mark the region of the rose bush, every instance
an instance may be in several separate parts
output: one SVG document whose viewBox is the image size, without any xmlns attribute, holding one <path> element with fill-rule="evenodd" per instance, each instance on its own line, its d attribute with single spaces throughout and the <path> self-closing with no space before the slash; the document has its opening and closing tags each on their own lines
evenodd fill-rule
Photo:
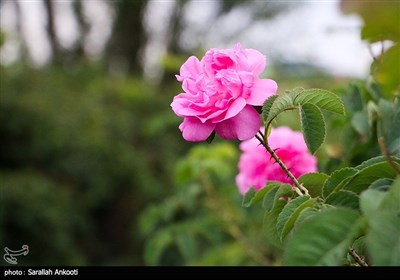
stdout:
<svg viewBox="0 0 400 280">
<path fill-rule="evenodd" d="M 292 184 L 293 182 L 269 154 L 256 138 L 251 139 L 240 143 L 240 148 L 243 152 L 238 165 L 239 173 L 236 178 L 236 182 L 241 194 L 246 194 L 252 186 L 255 190 L 259 190 L 265 187 L 267 181 L 275 181 Z M 296 178 L 300 177 L 302 174 L 317 171 L 317 161 L 316 157 L 310 154 L 305 143 L 302 133 L 294 131 L 287 127 L 282 126 L 277 128 L 272 128 L 271 133 L 268 138 L 268 143 L 272 149 L 277 149 L 276 153 L 290 170 Z"/>
<path fill-rule="evenodd" d="M 244 140 L 240 146 L 242 151 L 236 183 L 243 197 L 242 205 L 249 208 L 259 203 L 264 212 L 262 232 L 267 232 L 269 242 L 283 248 L 282 264 L 290 266 L 335 266 L 339 265 L 354 266 L 400 266 L 399 247 L 394 245 L 400 235 L 399 205 L 400 183 L 399 133 L 400 117 L 398 72 L 394 62 L 400 61 L 395 26 L 395 7 L 391 5 L 368 6 L 360 3 L 352 4 L 342 1 L 343 7 L 350 12 L 357 12 L 365 22 L 361 33 L 363 39 L 373 43 L 382 42 L 381 54 L 373 57 L 370 77 L 365 85 L 352 84 L 338 94 L 325 89 L 296 87 L 276 95 L 276 83 L 270 80 L 263 80 L 258 77 L 265 65 L 264 57 L 256 50 L 242 50 L 238 44 L 231 50 L 210 49 L 201 61 L 192 56 L 182 67 L 178 80 L 182 82 L 185 93 L 177 95 L 171 105 L 176 114 L 184 119 L 180 128 L 186 140 L 211 142 L 215 132 L 224 138 Z M 255 236 L 240 231 L 248 228 L 234 221 L 237 215 L 225 212 L 226 190 L 221 189 L 222 183 L 214 175 L 227 176 L 223 168 L 215 170 L 216 163 L 209 164 L 208 158 L 201 156 L 192 169 L 186 169 L 188 176 L 197 177 L 198 185 L 203 186 L 212 212 L 234 230 L 232 234 L 257 263 L 270 265 L 263 257 L 271 254 L 251 245 Z M 289 110 L 298 110 L 301 132 L 295 132 L 286 127 L 271 128 L 281 121 L 278 116 Z M 252 106 L 261 104 L 262 129 L 258 114 Z M 390 40 L 395 44 L 385 51 L 383 40 Z M 323 146 L 328 132 L 337 135 L 328 138 L 329 146 Z M 318 173 L 317 158 L 312 155 L 321 149 Z M 208 171 L 200 165 L 200 161 L 213 168 Z M 325 120 L 325 113 L 335 114 Z M 272 132 L 268 136 L 262 130 Z"/>
<path fill-rule="evenodd" d="M 214 131 L 224 139 L 233 139 L 246 140 L 252 138 L 257 132 L 261 124 L 259 115 L 253 106 L 261 106 L 268 97 L 276 93 L 277 89 L 277 83 L 270 79 L 260 79 L 259 76 L 265 68 L 266 60 L 265 56 L 255 49 L 242 49 L 240 44 L 236 44 L 233 49 L 210 49 L 200 61 L 195 56 L 191 56 L 181 67 L 180 74 L 176 76 L 178 81 L 182 82 L 184 92 L 174 97 L 171 107 L 178 116 L 182 117 L 183 121 L 179 127 L 185 140 L 190 141 L 205 141 Z"/>
</svg>

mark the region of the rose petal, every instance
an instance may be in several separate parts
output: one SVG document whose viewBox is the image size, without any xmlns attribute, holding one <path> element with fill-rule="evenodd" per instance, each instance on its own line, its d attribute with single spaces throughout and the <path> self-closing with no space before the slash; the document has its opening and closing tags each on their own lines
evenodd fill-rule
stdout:
<svg viewBox="0 0 400 280">
<path fill-rule="evenodd" d="M 266 58 L 263 54 L 258 51 L 254 49 L 246 49 L 242 50 L 244 51 L 246 57 L 246 61 L 248 66 L 248 70 L 250 70 L 256 75 L 260 75 L 263 71 L 265 67 L 266 63 Z"/>
<path fill-rule="evenodd" d="M 303 135 L 301 132 L 291 130 L 289 127 L 278 127 L 280 128 L 275 128 L 276 133 L 272 134 L 272 132 L 268 138 L 268 142 L 272 149 L 278 148 L 283 146 L 288 147 L 296 151 L 306 153 L 308 150 L 304 140 Z"/>
<path fill-rule="evenodd" d="M 215 128 L 216 132 L 220 136 L 225 139 L 233 139 L 246 140 L 254 137 L 259 129 L 261 124 L 260 117 L 256 110 L 252 106 L 246 105 L 241 112 L 240 112 L 234 117 L 226 120 L 217 124 Z"/>
<path fill-rule="evenodd" d="M 235 116 L 241 112 L 244 108 L 246 105 L 246 100 L 242 98 L 239 98 L 235 100 L 234 101 L 229 107 L 226 113 L 225 119 L 229 119 Z"/>
<path fill-rule="evenodd" d="M 188 141 L 195 142 L 203 141 L 207 139 L 215 128 L 215 124 L 209 123 L 211 122 L 203 123 L 201 121 L 194 117 L 186 117 L 180 125 L 179 128 L 182 132 L 183 138 Z"/>
<path fill-rule="evenodd" d="M 275 181 L 292 184 L 293 182 L 288 178 L 286 174 L 267 153 L 263 146 L 261 146 L 255 138 L 250 139 L 239 144 L 242 151 L 238 165 L 239 173 L 236 177 L 236 183 L 241 194 L 245 193 L 252 187 L 256 190 L 263 189 L 268 181 Z M 294 131 L 287 127 L 279 127 L 277 128 L 272 128 L 271 133 L 268 138 L 271 148 L 279 148 L 276 152 L 280 158 L 291 171 L 296 178 L 300 177 L 302 174 L 317 171 L 317 158 L 309 153 L 307 150 L 297 149 L 305 144 L 300 132 Z M 260 128 L 262 132 L 264 128 Z"/>
<path fill-rule="evenodd" d="M 180 71 L 180 76 L 177 76 L 178 81 L 182 81 L 184 78 L 188 78 L 188 77 L 196 79 L 196 77 L 202 73 L 202 66 L 200 62 L 197 57 L 193 56 L 192 56 L 187 59 L 187 61 L 181 66 Z"/>
<path fill-rule="evenodd" d="M 248 179 L 242 174 L 238 174 L 235 179 L 236 183 L 237 187 L 238 185 L 239 192 L 243 195 L 247 193 L 250 190 L 251 186 L 246 179 Z"/>
<path fill-rule="evenodd" d="M 198 92 L 199 91 L 198 84 L 196 81 L 191 78 L 187 78 L 183 80 L 182 84 L 182 88 L 187 94 L 196 95 Z"/>
<path fill-rule="evenodd" d="M 224 115 L 220 115 L 219 117 L 214 117 L 212 121 L 214 123 L 218 123 L 225 120 L 229 119 L 235 116 L 241 112 L 246 105 L 246 101 L 242 98 L 237 98 L 239 99 L 234 100 L 232 104 L 229 107 Z"/>
<path fill-rule="evenodd" d="M 256 81 L 254 74 L 250 72 L 246 71 L 241 71 L 238 73 L 241 81 L 244 87 L 250 88 L 253 87 L 254 83 L 255 79 Z"/>
<path fill-rule="evenodd" d="M 251 92 L 250 96 L 246 100 L 248 104 L 256 106 L 261 106 L 267 98 L 271 96 L 277 92 L 277 84 L 274 80 L 268 79 L 261 79 L 256 81 L 251 90 Z"/>
</svg>

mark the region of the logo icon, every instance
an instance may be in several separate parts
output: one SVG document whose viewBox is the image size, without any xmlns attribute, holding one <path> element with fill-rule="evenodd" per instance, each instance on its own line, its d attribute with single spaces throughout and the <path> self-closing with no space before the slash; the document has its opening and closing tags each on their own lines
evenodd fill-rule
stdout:
<svg viewBox="0 0 400 280">
<path fill-rule="evenodd" d="M 18 264 L 16 256 L 24 255 L 25 257 L 29 252 L 29 246 L 27 245 L 23 245 L 21 250 L 15 250 L 17 251 L 11 250 L 7 247 L 4 248 L 5 253 L 3 258 L 4 258 L 5 261 L 11 264 Z"/>
</svg>

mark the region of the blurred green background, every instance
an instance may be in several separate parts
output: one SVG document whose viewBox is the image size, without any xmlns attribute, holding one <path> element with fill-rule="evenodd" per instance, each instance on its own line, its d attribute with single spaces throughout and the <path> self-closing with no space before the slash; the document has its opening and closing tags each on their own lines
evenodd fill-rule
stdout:
<svg viewBox="0 0 400 280">
<path fill-rule="evenodd" d="M 112 23 L 102 49 L 93 55 L 93 47 L 87 44 L 94 22 L 90 23 L 88 9 L 83 0 L 67 1 L 78 34 L 70 45 L 64 45 L 59 33 L 62 16 L 58 1 L 33 1 L 29 5 L 39 5 L 45 18 L 43 28 L 48 48 L 44 61 L 37 62 L 24 29 L 24 1 L 1 0 L 2 18 L 6 11 L 14 11 L 15 33 L 5 32 L 6 23 L 2 21 L 1 38 L 2 63 L 0 67 L 1 100 L 0 105 L 0 248 L 20 249 L 23 244 L 29 245 L 29 255 L 17 259 L 23 265 L 280 265 L 281 250 L 267 240 L 262 228 L 262 209 L 241 207 L 241 197 L 234 183 L 239 155 L 238 142 L 215 141 L 211 144 L 184 142 L 178 129 L 181 120 L 173 114 L 170 106 L 173 96 L 181 92 L 180 85 L 175 78 L 181 64 L 193 53 L 202 56 L 206 47 L 187 44 L 186 8 L 194 1 L 172 1 L 163 44 L 154 47 L 163 49 L 165 54 L 149 68 L 150 58 L 144 59 L 151 38 L 158 36 L 146 19 L 146 15 L 156 12 L 157 1 L 88 1 L 105 7 Z M 349 81 L 359 83 L 356 79 L 334 75 L 312 64 L 295 62 L 277 57 L 268 65 L 267 75 L 278 82 L 281 91 L 295 87 L 319 87 L 341 93 L 358 91 L 358 87 L 346 88 Z M 318 154 L 320 170 L 328 173 L 340 164 L 361 162 L 370 154 L 344 151 L 340 141 L 343 127 L 348 124 L 348 134 L 369 146 L 368 139 L 350 127 L 348 119 L 331 117 L 328 142 Z M 252 24 L 274 19 L 297 5 L 291 2 L 247 1 L 226 1 L 214 2 L 214 21 L 241 10 L 250 15 Z M 297 112 L 284 114 L 277 122 L 295 128 L 299 127 Z M 9 63 L 6 54 L 13 47 L 18 56 Z M 372 155 L 379 152 L 376 146 L 368 150 Z M 233 43 L 239 39 L 232 36 Z"/>
</svg>

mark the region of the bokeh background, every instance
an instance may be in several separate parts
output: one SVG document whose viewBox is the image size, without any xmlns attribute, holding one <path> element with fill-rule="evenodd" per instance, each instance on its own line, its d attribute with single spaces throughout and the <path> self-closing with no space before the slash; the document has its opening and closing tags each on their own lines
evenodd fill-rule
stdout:
<svg viewBox="0 0 400 280">
<path fill-rule="evenodd" d="M 23 244 L 29 245 L 29 254 L 17 260 L 21 265 L 280 265 L 281 249 L 268 240 L 263 230 L 263 213 L 261 208 L 244 208 L 234 180 L 239 156 L 238 142 L 216 140 L 212 143 L 187 143 L 182 139 L 178 126 L 181 120 L 173 114 L 170 106 L 173 96 L 181 92 L 180 85 L 175 78 L 181 64 L 191 55 L 202 56 L 210 47 L 229 48 L 239 41 L 246 48 L 255 48 L 267 55 L 267 67 L 263 76 L 277 80 L 280 92 L 297 87 L 320 87 L 340 93 L 348 91 L 348 82 L 357 83 L 367 79 L 373 58 L 387 43 L 367 44 L 360 39 L 361 18 L 355 14 L 344 14 L 338 1 L 280 1 L 222 0 L 218 1 L 182 0 L 155 1 L 121 0 L 110 1 L 102 0 L 0 0 L 0 46 L 1 50 L 0 79 L 0 248 L 20 249 Z M 357 163 L 378 151 L 371 148 L 369 153 L 346 152 L 340 141 L 346 119 L 332 119 L 328 119 L 330 128 L 328 140 L 319 153 L 319 169 L 328 173 L 340 164 Z M 276 123 L 299 129 L 297 113 L 285 113 Z M 346 134 L 355 136 L 362 143 L 360 134 L 348 127 Z"/>
</svg>

